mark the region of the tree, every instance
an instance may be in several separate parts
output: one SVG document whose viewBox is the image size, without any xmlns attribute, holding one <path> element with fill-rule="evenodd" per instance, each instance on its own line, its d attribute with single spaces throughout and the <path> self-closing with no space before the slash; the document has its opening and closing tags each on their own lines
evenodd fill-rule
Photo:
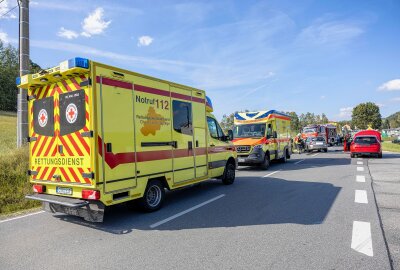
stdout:
<svg viewBox="0 0 400 270">
<path fill-rule="evenodd" d="M 382 128 L 383 129 L 390 129 L 390 124 L 388 119 L 387 118 L 383 121 Z"/>
<path fill-rule="evenodd" d="M 17 107 L 17 94 L 16 79 L 19 75 L 19 64 L 18 53 L 17 49 L 11 46 L 12 45 L 5 46 L 3 42 L 0 39 L 0 110 L 9 111 L 16 111 Z M 30 67 L 32 72 L 35 73 L 41 70 L 40 66 L 30 60 Z"/>
<path fill-rule="evenodd" d="M 221 127 L 226 135 L 227 133 L 227 131 L 231 129 L 233 129 L 234 123 L 234 114 L 236 113 L 232 113 L 228 115 L 226 114 L 224 114 L 222 119 L 220 123 Z"/>
<path fill-rule="evenodd" d="M 379 107 L 374 103 L 370 102 L 365 102 L 367 103 L 362 103 L 353 108 L 352 117 L 352 121 L 353 125 L 359 129 L 367 129 L 369 125 L 374 129 L 380 129 L 382 125 L 382 120 Z"/>
<path fill-rule="evenodd" d="M 327 117 L 324 113 L 322 113 L 321 118 L 321 124 L 327 124 L 329 121 Z"/>
</svg>

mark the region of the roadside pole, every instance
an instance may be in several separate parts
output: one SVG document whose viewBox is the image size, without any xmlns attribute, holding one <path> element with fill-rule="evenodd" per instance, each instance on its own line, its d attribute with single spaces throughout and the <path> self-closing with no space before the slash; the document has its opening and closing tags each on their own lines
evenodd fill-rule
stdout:
<svg viewBox="0 0 400 270">
<path fill-rule="evenodd" d="M 19 10 L 19 72 L 20 77 L 28 73 L 29 73 L 29 65 L 30 61 L 29 52 L 29 0 L 18 0 Z M 27 90 L 25 89 L 19 88 L 18 92 L 17 103 L 17 147 L 21 147 L 24 143 L 25 145 L 28 135 L 28 115 Z"/>
</svg>

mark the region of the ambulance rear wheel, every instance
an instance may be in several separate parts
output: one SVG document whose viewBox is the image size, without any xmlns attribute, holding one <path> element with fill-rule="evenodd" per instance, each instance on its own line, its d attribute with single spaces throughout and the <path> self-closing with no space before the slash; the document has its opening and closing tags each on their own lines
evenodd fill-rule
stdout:
<svg viewBox="0 0 400 270">
<path fill-rule="evenodd" d="M 157 180 L 152 180 L 148 182 L 144 195 L 140 200 L 139 198 L 139 204 L 142 209 L 143 210 L 147 212 L 152 212 L 157 210 L 160 209 L 164 200 L 165 194 L 164 186 L 162 185 L 161 181 Z"/>
<path fill-rule="evenodd" d="M 233 183 L 235 179 L 235 166 L 232 162 L 228 162 L 225 167 L 225 169 L 223 175 L 221 179 L 222 179 L 223 184 L 228 185 L 233 184 Z"/>
</svg>

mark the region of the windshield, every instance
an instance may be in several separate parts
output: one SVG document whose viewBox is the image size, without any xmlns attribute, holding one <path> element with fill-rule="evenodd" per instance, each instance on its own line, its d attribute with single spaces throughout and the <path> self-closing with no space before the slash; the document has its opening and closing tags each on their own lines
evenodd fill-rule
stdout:
<svg viewBox="0 0 400 270">
<path fill-rule="evenodd" d="M 316 132 L 316 128 L 304 128 L 303 131 L 303 133 L 312 133 Z"/>
<path fill-rule="evenodd" d="M 266 125 L 264 124 L 247 124 L 245 125 L 239 125 L 234 127 L 234 138 L 238 138 L 255 137 L 264 137 L 265 135 L 265 131 Z"/>
</svg>

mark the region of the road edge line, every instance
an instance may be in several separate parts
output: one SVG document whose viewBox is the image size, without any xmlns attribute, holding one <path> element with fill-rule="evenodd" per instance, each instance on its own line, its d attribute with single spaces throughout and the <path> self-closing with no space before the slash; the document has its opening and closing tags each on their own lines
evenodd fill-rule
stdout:
<svg viewBox="0 0 400 270">
<path fill-rule="evenodd" d="M 3 223 L 19 219 L 35 215 L 40 214 L 46 212 L 42 210 L 40 211 L 24 215 L 11 218 L 2 220 L 0 220 L 0 224 Z"/>
</svg>

